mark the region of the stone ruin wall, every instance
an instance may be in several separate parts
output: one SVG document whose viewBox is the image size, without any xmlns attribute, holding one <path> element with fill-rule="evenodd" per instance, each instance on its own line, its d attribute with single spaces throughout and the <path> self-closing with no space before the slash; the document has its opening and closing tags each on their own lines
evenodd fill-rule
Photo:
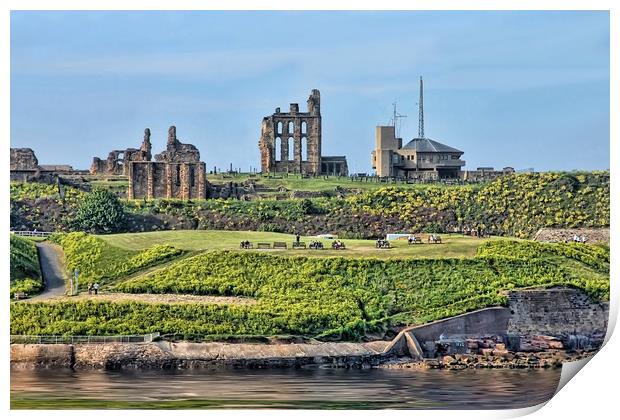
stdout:
<svg viewBox="0 0 620 420">
<path fill-rule="evenodd" d="M 130 161 L 128 167 L 129 186 L 127 195 L 128 199 L 141 199 L 170 198 L 187 200 L 192 199 L 206 199 L 208 183 L 206 177 L 206 166 L 204 162 L 200 162 L 200 153 L 194 145 L 183 143 L 176 137 L 176 126 L 171 126 L 168 132 L 167 149 L 163 152 L 154 156 L 156 161 L 144 160 L 138 160 Z"/>
<path fill-rule="evenodd" d="M 284 172 L 310 174 L 320 174 L 321 137 L 320 94 L 318 90 L 313 90 L 308 100 L 308 112 L 299 112 L 299 105 L 291 103 L 289 113 L 282 113 L 278 107 L 275 113 L 263 119 L 259 148 L 261 152 L 261 167 L 263 172 Z M 293 160 L 289 160 L 291 149 Z M 280 150 L 277 154 L 278 145 Z M 302 155 L 302 148 L 305 149 Z"/>
<path fill-rule="evenodd" d="M 204 162 L 183 162 L 179 163 L 171 162 L 134 162 L 130 165 L 128 195 L 128 199 L 136 199 L 173 198 L 186 200 L 193 199 L 205 199 L 207 190 L 206 167 Z"/>
<path fill-rule="evenodd" d="M 38 160 L 33 150 L 29 148 L 10 148 L 10 171 L 21 170 L 38 170 L 39 168 Z"/>
<path fill-rule="evenodd" d="M 128 175 L 130 163 L 136 161 L 150 161 L 152 157 L 151 152 L 150 129 L 146 128 L 144 133 L 144 137 L 140 149 L 130 148 L 119 150 L 114 150 L 108 153 L 108 157 L 104 160 L 98 157 L 94 157 L 90 169 L 90 173 L 94 175 L 98 174 L 113 175 Z"/>
<path fill-rule="evenodd" d="M 299 104 L 290 104 L 289 112 L 281 112 L 279 107 L 272 115 L 263 118 L 261 129 L 261 136 L 259 140 L 259 148 L 261 155 L 261 169 L 263 173 L 277 172 L 319 175 L 323 172 L 321 163 L 322 159 L 322 121 L 320 113 L 320 93 L 317 89 L 313 89 L 307 101 L 308 112 L 299 112 Z M 347 176 L 348 170 L 345 157 L 341 173 Z"/>
</svg>

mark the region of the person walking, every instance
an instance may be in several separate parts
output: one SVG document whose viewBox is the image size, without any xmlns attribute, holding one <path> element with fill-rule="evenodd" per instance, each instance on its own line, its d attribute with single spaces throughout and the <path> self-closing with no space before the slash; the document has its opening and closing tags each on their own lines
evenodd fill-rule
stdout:
<svg viewBox="0 0 620 420">
<path fill-rule="evenodd" d="M 99 286 L 99 285 L 96 281 L 93 286 L 93 289 L 96 296 L 98 294 Z"/>
<path fill-rule="evenodd" d="M 298 233 L 296 236 L 296 244 L 299 244 L 300 240 L 300 236 Z"/>
</svg>

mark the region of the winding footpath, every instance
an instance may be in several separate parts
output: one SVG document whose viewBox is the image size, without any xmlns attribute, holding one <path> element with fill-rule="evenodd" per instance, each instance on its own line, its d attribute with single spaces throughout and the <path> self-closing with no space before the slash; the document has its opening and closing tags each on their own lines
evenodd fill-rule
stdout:
<svg viewBox="0 0 620 420">
<path fill-rule="evenodd" d="M 40 242 L 36 244 L 39 252 L 39 258 L 42 275 L 46 289 L 40 294 L 30 299 L 31 301 L 36 300 L 41 300 L 65 295 L 66 287 L 66 274 L 63 265 L 63 252 L 60 246 L 46 242 Z"/>
</svg>

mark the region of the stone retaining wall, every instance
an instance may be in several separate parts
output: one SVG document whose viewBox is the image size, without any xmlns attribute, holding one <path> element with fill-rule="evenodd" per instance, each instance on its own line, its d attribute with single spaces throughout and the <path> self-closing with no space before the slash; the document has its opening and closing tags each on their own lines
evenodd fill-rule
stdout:
<svg viewBox="0 0 620 420">
<path fill-rule="evenodd" d="M 575 334 L 591 336 L 605 335 L 609 314 L 609 302 L 593 302 L 585 293 L 576 289 L 556 288 L 541 290 L 529 290 L 508 292 L 509 306 L 512 314 L 508 323 L 508 333 L 525 335 L 542 334 L 556 336 Z"/>
</svg>

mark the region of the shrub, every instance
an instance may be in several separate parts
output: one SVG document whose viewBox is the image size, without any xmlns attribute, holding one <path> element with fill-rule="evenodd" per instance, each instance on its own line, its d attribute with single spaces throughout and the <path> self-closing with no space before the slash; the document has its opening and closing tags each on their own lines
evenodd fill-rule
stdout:
<svg viewBox="0 0 620 420">
<path fill-rule="evenodd" d="M 83 231 L 95 233 L 111 233 L 123 230 L 125 221 L 125 215 L 123 207 L 120 201 L 116 195 L 108 190 L 101 189 L 97 189 L 87 195 L 79 206 L 75 216 L 72 221 L 75 228 Z"/>
</svg>

